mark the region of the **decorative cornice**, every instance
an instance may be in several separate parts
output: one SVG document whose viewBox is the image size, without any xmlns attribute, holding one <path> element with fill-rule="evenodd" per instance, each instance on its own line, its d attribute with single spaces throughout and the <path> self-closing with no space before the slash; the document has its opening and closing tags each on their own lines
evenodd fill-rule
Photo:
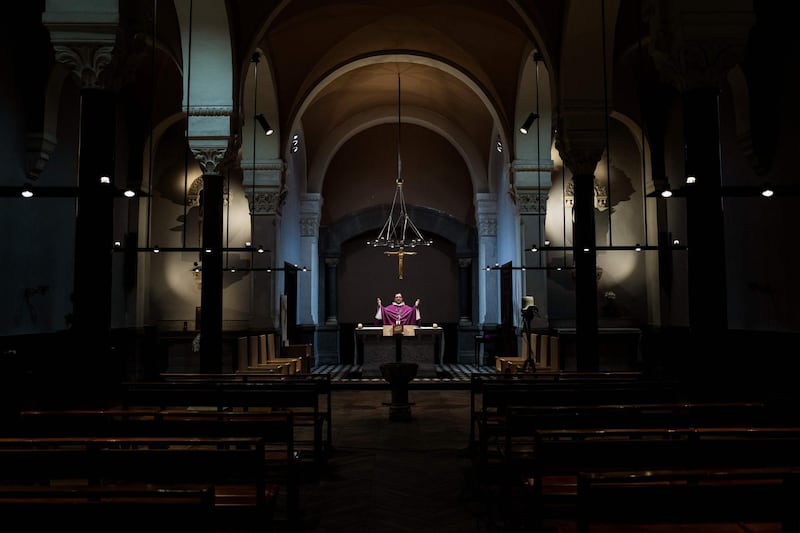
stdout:
<svg viewBox="0 0 800 533">
<path fill-rule="evenodd" d="M 608 207 L 608 190 L 607 186 L 599 184 L 595 180 L 594 185 L 594 207 L 599 211 L 605 211 Z M 565 206 L 569 208 L 574 207 L 574 181 L 570 180 L 565 191 Z"/>
<path fill-rule="evenodd" d="M 537 215 L 546 213 L 547 201 L 548 195 L 547 191 L 534 191 L 530 192 L 518 192 L 517 196 L 520 214 L 535 214 Z"/>
<path fill-rule="evenodd" d="M 186 112 L 188 116 L 193 117 L 225 116 L 231 116 L 233 111 L 232 106 L 199 106 L 191 105 L 188 109 L 184 108 L 184 112 Z"/>
<path fill-rule="evenodd" d="M 315 237 L 318 235 L 319 225 L 319 217 L 316 215 L 308 215 L 300 218 L 300 233 L 301 237 Z"/>
</svg>

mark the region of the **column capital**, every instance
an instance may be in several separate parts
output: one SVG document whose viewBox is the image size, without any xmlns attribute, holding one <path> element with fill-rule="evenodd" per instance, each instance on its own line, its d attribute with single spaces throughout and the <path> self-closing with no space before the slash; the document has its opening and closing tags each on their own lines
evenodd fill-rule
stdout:
<svg viewBox="0 0 800 533">
<path fill-rule="evenodd" d="M 715 2 L 709 7 L 704 7 L 693 0 L 644 0 L 642 8 L 643 17 L 649 27 L 649 52 L 661 76 L 681 92 L 702 87 L 718 87 L 725 82 L 728 71 L 741 61 L 750 31 L 755 22 L 755 14 L 752 7 L 752 0 L 732 0 L 724 2 Z"/>
</svg>

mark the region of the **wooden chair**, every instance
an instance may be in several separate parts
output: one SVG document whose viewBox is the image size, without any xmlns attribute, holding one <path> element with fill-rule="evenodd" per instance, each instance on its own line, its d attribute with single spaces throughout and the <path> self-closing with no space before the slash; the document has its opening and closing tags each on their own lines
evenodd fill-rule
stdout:
<svg viewBox="0 0 800 533">
<path fill-rule="evenodd" d="M 290 372 L 291 374 L 298 373 L 306 373 L 307 371 L 302 361 L 299 357 L 287 356 L 276 357 L 275 342 L 275 335 L 273 333 L 259 335 L 259 345 L 265 356 L 265 362 L 273 364 L 278 363 L 288 363 L 292 364 Z"/>
<path fill-rule="evenodd" d="M 309 342 L 305 344 L 291 344 L 283 346 L 281 350 L 281 356 L 285 358 L 299 358 L 301 367 L 300 373 L 310 373 L 312 365 L 313 347 Z"/>
</svg>

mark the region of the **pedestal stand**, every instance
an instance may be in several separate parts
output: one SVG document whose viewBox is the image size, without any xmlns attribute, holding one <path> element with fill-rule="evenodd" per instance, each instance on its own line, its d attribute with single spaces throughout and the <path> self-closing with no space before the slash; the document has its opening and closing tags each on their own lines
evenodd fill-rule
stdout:
<svg viewBox="0 0 800 533">
<path fill-rule="evenodd" d="M 411 420 L 411 407 L 412 403 L 408 401 L 408 383 L 413 380 L 417 373 L 418 366 L 416 363 L 396 362 L 394 363 L 385 363 L 380 366 L 380 370 L 383 377 L 390 385 L 391 389 L 391 402 L 383 404 L 389 406 L 389 420 Z"/>
<path fill-rule="evenodd" d="M 522 310 L 523 326 L 523 331 L 526 337 L 527 343 L 527 357 L 522 368 L 522 372 L 536 372 L 535 360 L 533 358 L 533 352 L 531 344 L 531 322 L 538 313 L 538 309 L 533 305 L 531 305 Z"/>
</svg>

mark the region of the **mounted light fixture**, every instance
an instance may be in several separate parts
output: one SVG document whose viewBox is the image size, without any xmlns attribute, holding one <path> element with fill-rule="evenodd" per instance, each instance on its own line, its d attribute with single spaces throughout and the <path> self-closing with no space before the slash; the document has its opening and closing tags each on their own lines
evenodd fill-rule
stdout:
<svg viewBox="0 0 800 533">
<path fill-rule="evenodd" d="M 25 198 L 30 198 L 34 195 L 32 186 L 28 184 L 27 184 L 25 185 L 24 185 L 21 192 L 21 196 Z"/>
<path fill-rule="evenodd" d="M 404 199 L 400 142 L 401 117 L 400 106 L 400 76 L 398 73 L 398 116 L 397 173 L 395 193 L 388 217 L 376 239 L 367 242 L 368 245 L 375 247 L 388 247 L 394 251 L 383 252 L 387 255 L 397 255 L 399 279 L 403 279 L 403 259 L 405 255 L 415 255 L 417 252 L 406 252 L 406 248 L 413 248 L 420 245 L 430 246 L 432 241 L 424 238 L 408 214 Z"/>
<path fill-rule="evenodd" d="M 531 112 L 525 120 L 519 130 L 523 134 L 527 134 L 534 121 L 539 118 L 539 114 Z"/>
<path fill-rule="evenodd" d="M 264 131 L 264 133 L 268 136 L 272 135 L 275 132 L 263 114 L 257 114 L 255 117 L 258 122 Z"/>
<path fill-rule="evenodd" d="M 766 184 L 763 189 L 762 188 L 761 194 L 763 197 L 768 198 L 772 197 L 774 195 L 774 191 L 770 185 Z"/>
</svg>

